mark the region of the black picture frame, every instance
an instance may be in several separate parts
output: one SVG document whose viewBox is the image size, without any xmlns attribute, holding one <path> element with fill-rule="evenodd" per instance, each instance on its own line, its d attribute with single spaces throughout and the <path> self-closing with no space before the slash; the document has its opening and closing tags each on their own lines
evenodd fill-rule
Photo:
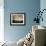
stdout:
<svg viewBox="0 0 46 46">
<path fill-rule="evenodd" d="M 17 26 L 21 26 L 26 25 L 26 14 L 24 13 L 10 13 L 10 25 Z"/>
</svg>

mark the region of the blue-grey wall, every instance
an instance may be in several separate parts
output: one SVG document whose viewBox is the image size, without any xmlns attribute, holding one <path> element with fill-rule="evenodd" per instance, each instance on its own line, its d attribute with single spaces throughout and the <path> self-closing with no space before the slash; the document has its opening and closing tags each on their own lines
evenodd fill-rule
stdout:
<svg viewBox="0 0 46 46">
<path fill-rule="evenodd" d="M 43 23 L 41 20 L 40 25 L 41 25 L 46 27 L 46 10 L 43 12 L 42 18 L 43 16 Z M 41 0 L 40 3 L 40 10 L 43 11 L 41 10 L 46 9 L 46 4 L 46 0 Z"/>
<path fill-rule="evenodd" d="M 40 6 L 40 0 L 4 0 L 4 32 L 5 38 L 4 36 L 5 40 L 10 41 L 17 41 L 21 38 L 25 36 L 30 30 L 31 32 L 33 18 L 36 17 L 36 14 L 35 14 L 38 10 L 39 12 Z M 25 12 L 26 14 L 26 25 L 24 26 L 10 26 L 10 13 L 16 13 L 17 12 Z"/>
</svg>

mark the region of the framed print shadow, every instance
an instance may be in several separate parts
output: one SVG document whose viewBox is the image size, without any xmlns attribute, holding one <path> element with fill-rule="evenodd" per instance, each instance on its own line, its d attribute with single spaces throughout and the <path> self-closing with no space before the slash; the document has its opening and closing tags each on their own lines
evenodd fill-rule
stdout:
<svg viewBox="0 0 46 46">
<path fill-rule="evenodd" d="M 25 13 L 11 13 L 10 16 L 10 25 L 19 26 L 25 25 L 26 23 L 26 18 Z"/>
</svg>

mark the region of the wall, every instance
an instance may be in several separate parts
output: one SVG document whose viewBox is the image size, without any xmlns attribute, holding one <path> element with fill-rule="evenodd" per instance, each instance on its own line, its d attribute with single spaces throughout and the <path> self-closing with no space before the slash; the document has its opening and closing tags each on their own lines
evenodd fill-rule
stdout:
<svg viewBox="0 0 46 46">
<path fill-rule="evenodd" d="M 40 10 L 40 0 L 4 0 L 4 32 L 5 40 L 10 41 L 17 41 L 21 38 L 25 36 L 30 30 L 31 32 L 32 24 L 34 17 L 36 17 L 36 14 L 34 14 Z M 10 13 L 16 13 L 17 12 L 25 12 L 26 14 L 26 25 L 24 26 L 10 26 Z"/>
<path fill-rule="evenodd" d="M 46 6 L 46 0 L 41 0 L 40 2 L 40 6 L 41 12 L 44 8 L 45 10 L 46 8 L 45 4 Z M 42 25 L 46 27 L 46 19 L 45 21 L 46 17 L 46 10 L 43 12 L 43 16 L 42 16 L 44 20 L 43 19 L 43 23 L 41 20 L 40 25 Z"/>
</svg>

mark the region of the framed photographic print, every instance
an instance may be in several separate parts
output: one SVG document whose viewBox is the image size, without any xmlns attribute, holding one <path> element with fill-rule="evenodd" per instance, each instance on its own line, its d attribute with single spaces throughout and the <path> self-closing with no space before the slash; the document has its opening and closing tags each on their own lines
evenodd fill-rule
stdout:
<svg viewBox="0 0 46 46">
<path fill-rule="evenodd" d="M 25 25 L 26 24 L 25 19 L 26 21 L 25 13 L 11 13 L 10 16 L 10 25 L 17 25 L 15 26 L 20 25 Z"/>
</svg>

